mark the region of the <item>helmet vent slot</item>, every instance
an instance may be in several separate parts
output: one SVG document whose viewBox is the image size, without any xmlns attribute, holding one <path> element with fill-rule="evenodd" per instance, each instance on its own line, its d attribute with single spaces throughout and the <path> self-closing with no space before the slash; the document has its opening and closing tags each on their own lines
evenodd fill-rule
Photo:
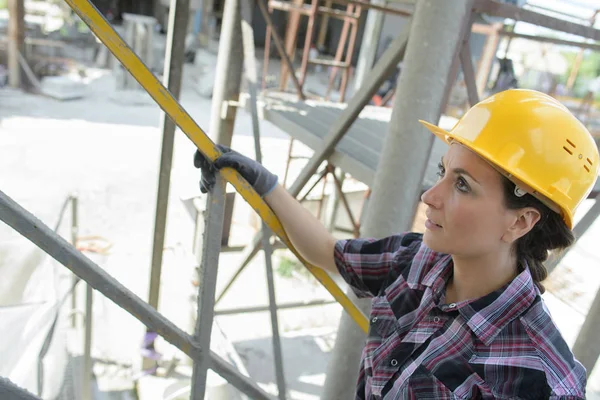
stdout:
<svg viewBox="0 0 600 400">
<path fill-rule="evenodd" d="M 573 153 L 570 149 L 565 146 L 563 146 L 563 149 L 571 155 L 573 155 Z"/>
<path fill-rule="evenodd" d="M 583 166 L 585 170 L 589 173 L 590 171 L 590 169 L 585 165 Z"/>
<path fill-rule="evenodd" d="M 576 148 L 576 145 L 568 139 L 566 139 L 567 143 L 569 144 L 574 148 Z"/>
<path fill-rule="evenodd" d="M 593 165 L 592 161 L 588 158 L 586 158 L 587 162 L 591 165 L 589 166 Z"/>
</svg>

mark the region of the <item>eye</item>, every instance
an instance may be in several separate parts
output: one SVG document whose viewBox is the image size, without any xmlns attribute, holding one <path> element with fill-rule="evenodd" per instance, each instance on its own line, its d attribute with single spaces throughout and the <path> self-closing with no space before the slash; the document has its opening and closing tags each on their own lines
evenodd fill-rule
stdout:
<svg viewBox="0 0 600 400">
<path fill-rule="evenodd" d="M 456 181 L 455 186 L 457 189 L 458 190 L 463 193 L 468 193 L 470 190 L 470 188 L 468 184 L 464 178 L 460 177 L 458 177 Z"/>
<path fill-rule="evenodd" d="M 443 177 L 445 173 L 445 169 L 442 163 L 440 161 L 438 164 L 438 170 L 436 174 L 439 177 L 437 178 L 441 178 Z"/>
</svg>

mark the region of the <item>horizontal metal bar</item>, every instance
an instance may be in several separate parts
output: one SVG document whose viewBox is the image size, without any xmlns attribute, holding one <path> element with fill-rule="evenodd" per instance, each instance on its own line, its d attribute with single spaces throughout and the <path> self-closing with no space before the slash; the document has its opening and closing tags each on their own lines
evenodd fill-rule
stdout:
<svg viewBox="0 0 600 400">
<path fill-rule="evenodd" d="M 600 51 L 600 44 L 596 43 L 592 43 L 573 41 L 561 39 L 542 36 L 530 35 L 506 31 L 501 31 L 498 33 L 502 36 L 505 36 L 515 38 L 520 38 L 540 42 L 550 43 L 560 45 L 572 46 L 581 48 L 590 49 L 596 51 Z"/>
<path fill-rule="evenodd" d="M 351 14 L 341 10 L 334 9 L 327 7 L 322 6 L 317 8 L 320 15 L 321 14 L 326 15 L 333 18 L 344 20 L 348 20 L 349 22 L 353 22 L 359 19 L 359 16 L 355 14 Z"/>
<path fill-rule="evenodd" d="M 253 307 L 247 307 L 227 309 L 219 310 L 215 310 L 215 316 L 219 316 L 252 313 L 269 311 L 269 306 L 257 306 Z M 314 300 L 316 301 L 303 302 L 299 302 L 284 304 L 278 304 L 276 308 L 280 310 L 298 308 L 335 304 L 336 302 L 332 300 Z"/>
<path fill-rule="evenodd" d="M 302 6 L 297 6 L 288 2 L 272 0 L 269 3 L 269 7 L 273 9 L 278 10 L 290 12 L 297 12 L 303 15 L 310 15 L 311 11 L 310 12 L 310 7 Z"/>
<path fill-rule="evenodd" d="M 0 190 L 0 219 L 14 229 L 56 260 L 62 264 L 95 289 L 136 318 L 151 330 L 157 333 L 170 343 L 195 360 L 207 356 L 211 357 L 211 369 L 242 391 L 258 398 L 269 399 L 268 395 L 247 377 L 243 376 L 229 364 L 212 351 L 208 354 L 197 345 L 188 334 L 179 328 L 115 279 L 33 215 Z"/>
<path fill-rule="evenodd" d="M 344 68 L 348 68 L 350 64 L 345 62 L 332 60 L 319 59 L 309 59 L 308 62 L 309 64 L 320 65 L 337 67 Z"/>
<path fill-rule="evenodd" d="M 366 9 L 371 9 L 385 12 L 390 14 L 409 17 L 414 13 L 411 11 L 398 9 L 379 5 L 371 3 L 367 1 L 361 0 L 333 0 L 334 3 L 343 4 L 347 4 L 351 3 L 362 7 Z"/>
<path fill-rule="evenodd" d="M 524 22 L 543 27 L 600 41 L 600 30 L 590 27 L 546 15 L 512 5 L 490 0 L 476 0 L 473 9 L 476 12 L 504 18 L 513 19 L 520 22 Z"/>
</svg>

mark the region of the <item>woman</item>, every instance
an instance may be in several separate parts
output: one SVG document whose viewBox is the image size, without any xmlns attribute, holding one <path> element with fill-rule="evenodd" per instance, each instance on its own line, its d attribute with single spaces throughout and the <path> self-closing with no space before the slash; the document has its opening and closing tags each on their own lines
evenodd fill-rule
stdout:
<svg viewBox="0 0 600 400">
<path fill-rule="evenodd" d="M 405 233 L 381 239 L 335 240 L 324 227 L 277 183 L 277 177 L 255 162 L 228 149 L 214 164 L 216 168 L 231 167 L 239 171 L 266 201 L 278 216 L 296 249 L 310 262 L 330 272 L 340 273 L 359 296 L 372 298 L 371 327 L 363 353 L 356 397 L 362 399 L 464 399 L 477 398 L 526 399 L 581 399 L 585 396 L 586 371 L 574 358 L 551 318 L 540 295 L 544 290 L 541 283 L 547 275 L 544 265 L 549 250 L 564 249 L 574 241 L 571 229 L 576 208 L 589 194 L 598 175 L 598 150 L 590 134 L 565 107 L 549 96 L 529 90 L 507 90 L 481 102 L 470 109 L 449 133 L 423 121 L 426 127 L 450 145 L 439 166 L 439 181 L 421 196 L 428 208 L 425 234 Z M 214 181 L 214 170 L 198 152 L 194 163 L 203 170 L 202 188 L 209 191 Z"/>
</svg>

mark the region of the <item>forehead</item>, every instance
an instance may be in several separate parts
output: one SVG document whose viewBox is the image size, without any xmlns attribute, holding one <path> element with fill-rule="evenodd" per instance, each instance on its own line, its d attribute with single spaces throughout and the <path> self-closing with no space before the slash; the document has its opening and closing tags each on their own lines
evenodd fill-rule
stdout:
<svg viewBox="0 0 600 400">
<path fill-rule="evenodd" d="M 497 180 L 501 177 L 500 173 L 491 166 L 490 163 L 474 152 L 461 144 L 455 142 L 450 145 L 445 155 L 443 156 L 445 167 L 453 169 L 458 168 L 464 169 L 478 180 L 480 178 L 483 180 L 492 179 Z"/>
</svg>

